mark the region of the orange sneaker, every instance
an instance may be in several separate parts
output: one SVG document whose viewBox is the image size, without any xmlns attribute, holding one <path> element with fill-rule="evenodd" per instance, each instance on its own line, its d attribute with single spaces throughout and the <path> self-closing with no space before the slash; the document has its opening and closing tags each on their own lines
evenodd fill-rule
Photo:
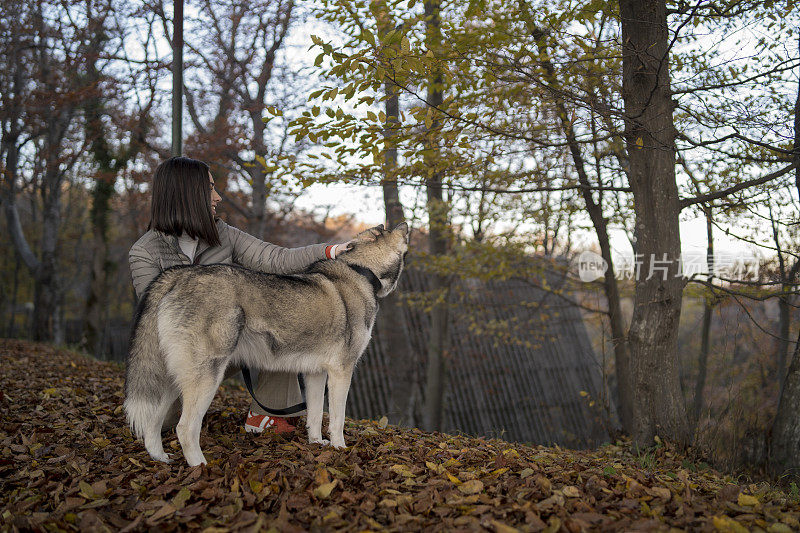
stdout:
<svg viewBox="0 0 800 533">
<path fill-rule="evenodd" d="M 268 415 L 259 415 L 253 413 L 249 410 L 245 425 L 245 431 L 251 433 L 260 433 L 269 427 L 271 431 L 282 434 L 295 432 L 296 428 L 290 421 L 296 424 L 297 416 L 292 419 L 277 417 L 272 417 Z"/>
</svg>

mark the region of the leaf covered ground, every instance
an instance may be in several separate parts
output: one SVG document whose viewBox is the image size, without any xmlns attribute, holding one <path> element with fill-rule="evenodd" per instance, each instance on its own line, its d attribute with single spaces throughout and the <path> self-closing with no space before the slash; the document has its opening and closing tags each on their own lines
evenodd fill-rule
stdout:
<svg viewBox="0 0 800 533">
<path fill-rule="evenodd" d="M 707 468 L 699 468 L 661 446 L 646 455 L 635 455 L 625 446 L 607 446 L 595 451 L 576 451 L 401 429 L 371 421 L 347 422 L 348 449 L 340 451 L 306 443 L 304 429 L 289 438 L 266 434 L 255 436 L 243 432 L 243 414 L 249 402 L 245 392 L 235 385 L 223 387 L 208 412 L 201 441 L 209 465 L 191 468 L 185 465 L 174 432 L 165 438 L 165 447 L 176 459 L 171 465 L 154 462 L 130 435 L 121 412 L 123 373 L 122 367 L 40 344 L 0 339 L 0 529 L 53 531 L 198 529 L 207 531 L 414 530 L 567 531 L 669 530 L 789 532 L 800 529 L 798 496 L 771 489 L 769 485 L 739 484 Z"/>
</svg>

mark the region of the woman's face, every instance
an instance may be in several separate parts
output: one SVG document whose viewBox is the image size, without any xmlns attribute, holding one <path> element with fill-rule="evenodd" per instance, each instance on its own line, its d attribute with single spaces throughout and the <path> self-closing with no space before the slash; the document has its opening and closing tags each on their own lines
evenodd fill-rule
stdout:
<svg viewBox="0 0 800 533">
<path fill-rule="evenodd" d="M 212 215 L 216 217 L 216 206 L 222 199 L 214 187 L 215 183 L 213 178 L 209 172 L 209 178 L 211 190 L 211 195 L 210 193 Z"/>
</svg>

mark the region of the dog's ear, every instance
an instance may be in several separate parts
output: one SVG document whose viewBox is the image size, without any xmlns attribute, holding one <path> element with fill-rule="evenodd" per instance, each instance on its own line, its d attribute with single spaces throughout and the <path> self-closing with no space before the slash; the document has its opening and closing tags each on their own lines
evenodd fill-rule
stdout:
<svg viewBox="0 0 800 533">
<path fill-rule="evenodd" d="M 376 240 L 381 234 L 384 230 L 382 225 L 373 227 L 363 231 L 356 235 L 354 239 L 361 242 L 372 242 Z"/>
<path fill-rule="evenodd" d="M 403 222 L 399 224 L 391 231 L 395 232 L 399 232 L 404 238 L 408 239 L 409 232 L 409 228 L 407 222 Z"/>
</svg>

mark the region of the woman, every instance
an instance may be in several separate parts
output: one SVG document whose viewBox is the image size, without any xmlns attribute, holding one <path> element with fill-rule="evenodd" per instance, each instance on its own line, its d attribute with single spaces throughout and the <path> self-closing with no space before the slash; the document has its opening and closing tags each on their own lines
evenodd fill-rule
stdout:
<svg viewBox="0 0 800 533">
<path fill-rule="evenodd" d="M 227 224 L 216 216 L 216 206 L 222 200 L 214 187 L 214 181 L 207 164 L 187 157 L 173 157 L 161 163 L 156 170 L 152 185 L 151 218 L 148 230 L 132 247 L 129 253 L 130 268 L 137 299 L 141 298 L 149 284 L 165 269 L 177 265 L 224 263 L 234 263 L 267 273 L 288 274 L 300 272 L 317 260 L 335 258 L 337 252 L 346 251 L 349 243 L 333 245 L 321 244 L 289 249 L 264 242 Z M 255 392 L 260 402 L 272 408 L 279 409 L 300 403 L 302 399 L 296 375 L 269 372 L 260 374 Z M 261 433 L 266 428 L 282 433 L 293 432 L 298 418 L 283 418 L 269 415 L 253 400 L 245 422 L 245 431 Z M 178 400 L 164 423 L 165 430 L 177 424 L 180 413 L 180 404 Z"/>
</svg>

